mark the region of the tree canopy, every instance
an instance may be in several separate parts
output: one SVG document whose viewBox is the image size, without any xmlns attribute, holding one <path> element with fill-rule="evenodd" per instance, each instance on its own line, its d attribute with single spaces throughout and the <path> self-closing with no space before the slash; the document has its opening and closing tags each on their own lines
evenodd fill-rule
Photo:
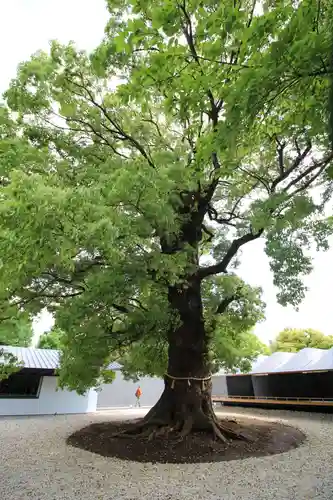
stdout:
<svg viewBox="0 0 333 500">
<path fill-rule="evenodd" d="M 220 368 L 228 372 L 235 372 L 238 370 L 242 372 L 248 372 L 259 355 L 269 353 L 269 349 L 267 345 L 261 342 L 255 334 L 250 331 L 225 329 L 220 326 L 216 328 L 212 339 L 210 356 L 212 360 L 212 373 L 217 372 Z M 163 342 L 158 345 L 155 344 L 152 338 L 151 342 L 143 342 L 133 343 L 118 359 L 123 367 L 123 373 L 126 377 L 135 379 L 139 376 L 149 375 L 162 377 L 167 370 L 168 358 L 167 344 Z"/>
<path fill-rule="evenodd" d="M 64 338 L 65 334 L 63 331 L 58 328 L 53 328 L 52 330 L 41 335 L 38 342 L 38 348 L 60 350 L 63 346 L 62 339 Z"/>
<path fill-rule="evenodd" d="M 0 322 L 0 346 L 3 345 L 16 346 L 27 347 L 31 345 L 33 334 L 32 323 L 30 318 L 26 315 L 22 315 L 18 317 L 8 318 Z"/>
<path fill-rule="evenodd" d="M 333 335 L 325 335 L 319 331 L 311 329 L 296 329 L 286 328 L 278 334 L 271 346 L 271 351 L 274 352 L 278 351 L 291 352 L 297 352 L 302 349 L 308 347 L 326 349 L 333 347 Z"/>
<path fill-rule="evenodd" d="M 108 2 L 110 17 L 102 44 L 90 55 L 80 51 L 72 44 L 65 46 L 53 41 L 49 53 L 39 52 L 21 65 L 0 109 L 1 249 L 0 294 L 2 311 L 8 315 L 17 304 L 34 313 L 45 307 L 54 312 L 61 328 L 66 332 L 61 371 L 61 383 L 81 391 L 94 384 L 114 353 L 135 346 L 153 359 L 160 348 L 168 351 L 169 369 L 181 375 L 204 377 L 217 349 L 221 363 L 231 364 L 228 339 L 232 337 L 234 349 L 264 313 L 259 290 L 244 283 L 236 273 L 242 246 L 264 236 L 280 304 L 298 305 L 306 293 L 302 278 L 311 271 L 310 245 L 327 250 L 333 219 L 325 216 L 325 206 L 331 198 L 333 153 L 328 132 L 328 103 L 331 69 L 330 55 L 332 7 L 328 0 L 318 3 L 311 0 L 248 1 L 148 0 L 114 0 Z"/>
</svg>

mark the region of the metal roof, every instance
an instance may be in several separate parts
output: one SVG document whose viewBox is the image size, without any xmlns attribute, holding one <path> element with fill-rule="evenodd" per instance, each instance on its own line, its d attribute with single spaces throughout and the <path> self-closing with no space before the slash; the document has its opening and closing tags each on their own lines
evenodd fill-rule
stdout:
<svg viewBox="0 0 333 500">
<path fill-rule="evenodd" d="M 265 355 L 259 355 L 257 359 L 254 362 L 251 369 L 251 373 L 255 373 L 257 370 L 265 360 L 269 358 L 269 356 Z"/>
<path fill-rule="evenodd" d="M 276 352 L 254 366 L 250 374 L 276 373 L 295 372 L 329 370 L 333 370 L 333 348 L 329 349 L 305 348 L 296 353 L 282 352 Z"/>
<path fill-rule="evenodd" d="M 256 369 L 265 359 L 269 357 L 270 356 L 264 355 L 259 355 L 253 362 L 250 373 L 242 373 L 238 368 L 235 373 L 229 374 L 231 373 L 222 368 L 217 372 L 212 374 L 213 377 L 231 375 L 240 375 L 238 374 L 245 375 L 249 375 L 252 373 L 256 373 Z"/>
<path fill-rule="evenodd" d="M 273 370 L 273 372 L 302 371 L 311 370 L 314 364 L 320 364 L 320 361 L 327 351 L 323 349 L 311 348 L 304 348 L 298 352 L 293 354 L 287 362 L 281 366 L 281 365 Z"/>
<path fill-rule="evenodd" d="M 17 358 L 19 362 L 22 362 L 25 368 L 44 369 L 55 370 L 59 365 L 59 351 L 50 349 L 39 349 L 31 347 L 0 346 L 1 349 L 5 352 L 13 354 Z"/>
<path fill-rule="evenodd" d="M 294 356 L 294 353 L 284 352 L 276 352 L 271 355 L 267 357 L 255 366 L 255 368 L 250 372 L 253 374 L 260 373 L 264 373 L 277 372 L 281 366 L 288 362 L 291 357 Z"/>
<path fill-rule="evenodd" d="M 311 364 L 311 370 L 317 371 L 318 370 L 333 370 L 333 347 L 327 350 L 322 350 L 324 351 L 322 356 L 315 363 Z"/>
<path fill-rule="evenodd" d="M 5 352 L 13 354 L 17 358 L 19 362 L 23 362 L 24 368 L 37 369 L 46 369 L 53 370 L 59 367 L 60 351 L 56 350 L 48 349 L 41 349 L 30 347 L 0 346 L 0 348 Z M 116 362 L 111 362 L 107 369 L 114 370 L 121 370 L 121 365 Z"/>
</svg>

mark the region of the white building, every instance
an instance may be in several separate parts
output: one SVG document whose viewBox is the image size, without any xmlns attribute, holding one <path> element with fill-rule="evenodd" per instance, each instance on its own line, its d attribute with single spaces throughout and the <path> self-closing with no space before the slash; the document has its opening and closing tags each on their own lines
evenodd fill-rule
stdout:
<svg viewBox="0 0 333 500">
<path fill-rule="evenodd" d="M 114 370 L 116 374 L 115 378 L 111 384 L 103 384 L 98 393 L 97 408 L 101 410 L 103 409 L 120 408 L 127 408 L 135 405 L 136 401 L 135 393 L 138 386 L 140 386 L 142 393 L 140 401 L 142 407 L 151 407 L 158 401 L 164 389 L 164 382 L 162 378 L 143 376 L 136 382 L 125 379 L 122 373 L 120 365 L 116 366 L 116 363 L 113 363 L 110 368 Z"/>
<path fill-rule="evenodd" d="M 65 414 L 87 413 L 96 411 L 97 399 L 97 391 L 91 389 L 84 395 L 78 395 L 75 391 L 63 390 L 57 387 L 57 379 L 55 372 L 59 365 L 59 352 L 55 350 L 4 346 L 0 346 L 1 350 L 13 354 L 22 363 L 23 367 L 20 371 L 13 374 L 7 379 L 0 381 L 0 415 L 32 415 Z"/>
</svg>

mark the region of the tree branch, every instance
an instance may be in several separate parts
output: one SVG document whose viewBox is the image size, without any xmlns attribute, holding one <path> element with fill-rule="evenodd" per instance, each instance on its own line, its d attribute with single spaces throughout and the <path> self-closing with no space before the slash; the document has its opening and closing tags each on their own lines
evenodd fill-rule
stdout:
<svg viewBox="0 0 333 500">
<path fill-rule="evenodd" d="M 199 67 L 202 75 L 205 76 L 201 65 L 200 60 L 195 47 L 193 30 L 191 18 L 186 9 L 186 2 L 187 1 L 183 0 L 183 3 L 178 5 L 180 10 L 184 13 L 185 23 L 183 26 L 183 33 L 187 42 L 191 54 L 193 58 Z M 208 88 L 206 92 L 210 103 L 211 109 L 208 115 L 211 119 L 213 124 L 213 128 L 215 128 L 218 122 L 218 109 L 217 109 L 212 91 Z"/>
<path fill-rule="evenodd" d="M 229 216 L 227 217 L 219 217 L 217 210 L 213 207 L 214 206 L 209 205 L 208 210 L 208 216 L 211 220 L 216 222 L 220 224 L 225 224 L 233 227 L 237 227 L 236 226 L 232 221 L 235 219 L 242 219 L 241 215 L 235 213 L 239 205 L 242 201 L 246 195 L 242 195 L 237 199 L 232 208 L 229 212 L 225 211 L 223 212 Z M 257 186 L 255 185 L 254 185 L 252 189 L 253 189 Z"/>
<path fill-rule="evenodd" d="M 197 273 L 197 277 L 201 280 L 209 276 L 227 272 L 227 268 L 233 258 L 237 253 L 241 246 L 247 243 L 255 240 L 259 238 L 263 233 L 264 229 L 260 229 L 257 233 L 250 232 L 246 234 L 239 238 L 234 239 L 224 257 L 221 262 L 207 267 L 200 267 Z"/>
<path fill-rule="evenodd" d="M 128 134 L 125 130 L 121 128 L 119 124 L 111 118 L 105 107 L 97 102 L 93 94 L 90 90 L 84 83 L 83 76 L 79 75 L 80 79 L 81 77 L 82 84 L 71 80 L 66 76 L 66 80 L 71 84 L 81 89 L 87 93 L 89 98 L 90 103 L 100 110 L 105 118 L 114 128 L 114 131 L 108 127 L 104 126 L 109 132 L 117 135 L 118 139 L 126 141 L 132 144 L 141 154 L 146 160 L 151 167 L 156 168 L 152 160 L 147 153 L 142 145 L 134 138 Z M 80 96 L 86 99 L 86 96 Z"/>
<path fill-rule="evenodd" d="M 329 162 L 333 159 L 333 152 L 330 152 L 324 159 L 319 162 L 314 161 L 313 165 L 310 166 L 302 172 L 294 179 L 292 179 L 289 183 L 282 191 L 287 192 L 291 187 L 295 185 L 315 170 L 320 169 L 314 176 L 307 180 L 307 182 L 303 185 L 296 191 L 291 194 L 293 195 L 300 190 L 302 190 L 311 185 L 312 183 L 325 168 Z"/>
<path fill-rule="evenodd" d="M 309 140 L 308 143 L 305 149 L 299 154 L 298 154 L 296 158 L 290 167 L 286 169 L 283 164 L 283 168 L 282 172 L 280 167 L 280 175 L 272 182 L 271 187 L 271 192 L 274 192 L 279 183 L 280 183 L 284 180 L 294 171 L 298 168 L 301 163 L 306 157 L 311 150 L 312 146 L 311 142 Z"/>
<path fill-rule="evenodd" d="M 141 309 L 142 311 L 147 312 L 148 312 L 148 310 L 141 302 L 141 301 L 133 297 L 129 299 L 130 303 L 131 301 L 137 304 L 137 307 Z"/>
<path fill-rule="evenodd" d="M 252 190 L 256 188 L 258 184 L 258 183 L 262 184 L 267 192 L 270 193 L 271 188 L 270 187 L 268 181 L 260 176 L 256 173 L 251 170 L 251 171 L 246 169 L 243 167 L 239 167 L 239 170 L 248 175 L 257 181 L 258 181 L 252 188 Z"/>
<path fill-rule="evenodd" d="M 238 299 L 239 297 L 236 295 L 232 295 L 234 296 L 227 297 L 222 300 L 217 308 L 215 312 L 215 314 L 223 314 L 228 307 L 233 301 Z"/>
<path fill-rule="evenodd" d="M 128 314 L 130 312 L 128 308 L 125 307 L 114 303 L 112 303 L 112 307 L 119 312 L 124 314 Z"/>
<path fill-rule="evenodd" d="M 276 138 L 275 138 L 278 145 L 277 150 L 278 156 L 278 160 L 280 173 L 281 177 L 284 173 L 285 168 L 284 163 L 284 150 L 286 146 L 286 142 L 282 142 L 282 144 L 279 140 L 277 136 Z M 300 152 L 299 155 L 301 154 Z"/>
<path fill-rule="evenodd" d="M 210 242 L 212 241 L 214 237 L 214 233 L 209 230 L 205 225 L 206 224 L 202 224 L 202 226 L 201 226 L 204 233 L 208 235 L 208 237 L 206 241 L 206 243 Z"/>
</svg>

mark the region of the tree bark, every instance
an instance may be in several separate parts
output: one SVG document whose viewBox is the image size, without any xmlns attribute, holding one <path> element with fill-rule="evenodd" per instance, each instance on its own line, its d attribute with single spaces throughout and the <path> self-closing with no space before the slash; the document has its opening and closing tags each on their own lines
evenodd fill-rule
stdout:
<svg viewBox="0 0 333 500">
<path fill-rule="evenodd" d="M 165 385 L 164 390 L 159 400 L 143 419 L 142 424 L 154 429 L 151 435 L 152 437 L 163 434 L 176 433 L 177 439 L 182 439 L 192 432 L 199 431 L 205 431 L 226 442 L 228 438 L 240 438 L 242 437 L 218 420 L 213 409 L 211 397 L 212 393 L 212 384 L 208 358 L 208 342 L 204 323 L 200 281 L 195 280 L 179 286 L 170 287 L 168 295 L 170 306 L 178 312 L 180 323 L 176 329 L 170 331 L 168 336 L 169 344 L 168 370 L 165 379 Z"/>
</svg>

